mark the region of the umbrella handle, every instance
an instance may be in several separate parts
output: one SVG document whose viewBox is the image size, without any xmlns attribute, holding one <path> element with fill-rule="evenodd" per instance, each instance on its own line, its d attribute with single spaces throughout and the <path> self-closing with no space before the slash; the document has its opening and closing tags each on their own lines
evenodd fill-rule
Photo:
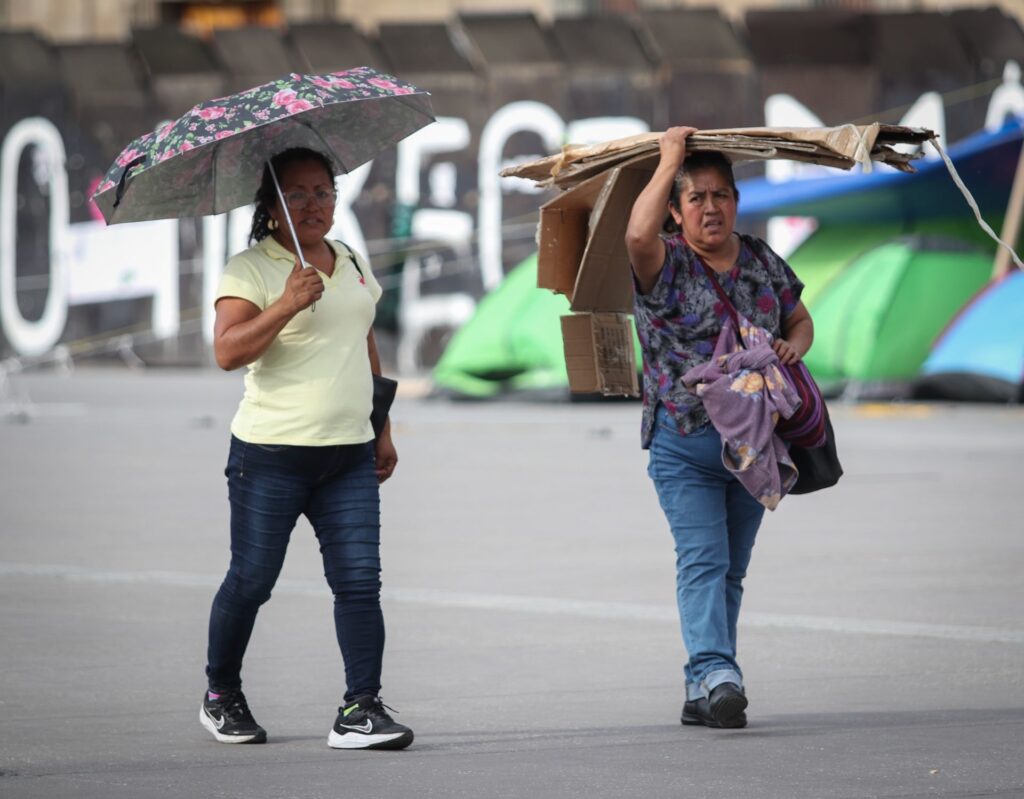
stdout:
<svg viewBox="0 0 1024 799">
<path fill-rule="evenodd" d="M 297 236 L 290 213 L 273 166 L 269 159 L 267 165 L 273 180 L 281 208 L 282 208 L 289 227 L 300 263 L 300 265 L 305 265 L 305 260 Z M 315 312 L 315 301 L 311 306 L 311 312 Z"/>
</svg>

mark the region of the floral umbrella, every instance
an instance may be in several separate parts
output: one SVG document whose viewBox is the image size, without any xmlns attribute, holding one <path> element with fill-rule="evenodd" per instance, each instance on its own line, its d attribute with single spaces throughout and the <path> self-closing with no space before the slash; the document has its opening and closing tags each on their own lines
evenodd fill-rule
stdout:
<svg viewBox="0 0 1024 799">
<path fill-rule="evenodd" d="M 252 202 L 261 178 L 263 164 L 276 154 L 291 147 L 306 147 L 321 152 L 331 160 L 337 175 L 349 172 L 435 119 L 426 91 L 365 66 L 349 70 L 320 76 L 294 74 L 234 95 L 198 104 L 184 116 L 132 141 L 117 158 L 92 197 L 108 224 L 218 214 Z"/>
</svg>

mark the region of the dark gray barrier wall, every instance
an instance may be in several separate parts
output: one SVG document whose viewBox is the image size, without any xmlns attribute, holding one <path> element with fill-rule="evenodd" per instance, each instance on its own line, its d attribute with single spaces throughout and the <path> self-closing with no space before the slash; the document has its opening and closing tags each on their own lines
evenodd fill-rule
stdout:
<svg viewBox="0 0 1024 799">
<path fill-rule="evenodd" d="M 540 118 L 532 104 L 546 107 L 564 120 L 570 106 L 569 92 L 570 76 L 552 31 L 544 27 L 531 14 L 463 15 L 460 19 L 462 38 L 469 46 L 469 53 L 486 81 L 486 109 L 515 109 L 522 122 L 500 147 L 503 159 L 524 159 L 547 154 L 552 148 L 543 133 L 549 121 Z M 502 237 L 502 260 L 506 266 L 516 264 L 536 250 L 534 226 L 539 195 L 514 190 L 502 196 L 501 218 L 505 224 Z M 478 194 L 479 178 L 473 188 Z M 494 126 L 489 129 L 489 134 L 498 131 Z"/>
<path fill-rule="evenodd" d="M 876 60 L 879 72 L 878 100 L 882 109 L 902 109 L 914 103 L 921 94 L 920 87 L 945 95 L 972 86 L 978 82 L 978 71 L 954 27 L 954 23 L 950 16 L 915 12 L 888 15 L 884 18 L 871 17 Z M 957 98 L 958 102 L 950 103 L 946 114 L 947 136 L 953 142 L 977 129 L 978 102 L 965 102 Z M 890 114 L 890 118 L 897 117 L 898 112 Z"/>
<path fill-rule="evenodd" d="M 161 27 L 133 31 L 132 46 L 146 71 L 149 86 L 162 119 L 175 119 L 199 102 L 226 94 L 228 78 L 225 68 L 215 56 L 208 44 L 173 27 Z"/>
<path fill-rule="evenodd" d="M 426 310 L 435 299 L 440 327 L 453 327 L 507 270 L 532 252 L 536 207 L 550 196 L 522 183 L 497 179 L 498 169 L 514 160 L 549 153 L 565 142 L 686 124 L 704 128 L 766 124 L 766 101 L 787 94 L 806 115 L 787 124 L 838 123 L 859 120 L 897 121 L 928 92 L 937 92 L 949 142 L 982 128 L 995 91 L 1016 75 L 1012 63 L 1024 64 L 1024 33 L 1017 22 L 995 8 L 938 13 L 868 14 L 834 10 L 751 12 L 739 27 L 713 10 L 677 9 L 539 21 L 530 14 L 463 14 L 447 24 L 388 24 L 370 38 L 346 22 L 307 23 L 282 31 L 258 28 L 223 30 L 205 42 L 172 28 L 136 29 L 128 42 L 55 47 L 28 33 L 0 33 L 0 135 L 10 151 L 12 130 L 26 120 L 40 120 L 58 132 L 65 154 L 67 221 L 79 250 L 67 261 L 84 270 L 105 239 L 78 235 L 95 214 L 85 199 L 97 179 L 127 142 L 200 101 L 259 84 L 289 71 L 326 72 L 367 64 L 431 90 L 439 124 L 359 172 L 346 234 L 369 252 L 389 294 L 380 311 L 381 326 L 401 334 L 424 324 Z M 162 301 L 141 291 L 119 298 L 116 276 L 108 280 L 106 299 L 93 303 L 79 280 L 64 313 L 49 317 L 59 328 L 50 345 L 131 330 L 138 333 L 159 315 L 166 342 L 143 352 L 147 359 L 202 360 L 205 356 L 198 321 L 208 314 L 209 271 L 224 258 L 211 248 L 238 245 L 238 229 L 225 240 L 206 221 L 186 220 L 176 228 L 178 275 Z M 53 202 L 35 144 L 28 144 L 14 159 L 0 211 L 14 220 L 14 262 L 0 265 L 0 295 L 14 296 L 16 303 L 0 303 L 0 357 L 36 354 L 12 343 L 11 330 L 39 323 L 56 279 L 66 281 L 51 256 Z M 426 353 L 417 338 L 414 360 Z"/>
<path fill-rule="evenodd" d="M 646 51 L 635 27 L 615 16 L 556 18 L 552 27 L 556 42 L 563 56 L 569 80 L 569 117 L 577 119 L 609 115 L 639 117 L 662 127 L 666 120 L 660 88 L 662 83 L 651 54 Z"/>
<path fill-rule="evenodd" d="M 658 108 L 663 112 L 664 124 L 684 120 L 692 126 L 705 129 L 751 125 L 760 120 L 762 112 L 757 101 L 756 68 L 749 48 L 743 36 L 739 35 L 730 22 L 712 9 L 687 11 L 646 11 L 639 15 L 638 30 L 660 72 Z"/>
<path fill-rule="evenodd" d="M 870 18 L 860 14 L 835 10 L 817 10 L 808 12 L 780 11 L 750 12 L 746 20 L 750 43 L 757 69 L 759 88 L 759 108 L 771 95 L 790 94 L 811 110 L 828 126 L 866 117 L 884 109 L 878 93 L 879 72 L 878 57 L 872 45 Z"/>
</svg>

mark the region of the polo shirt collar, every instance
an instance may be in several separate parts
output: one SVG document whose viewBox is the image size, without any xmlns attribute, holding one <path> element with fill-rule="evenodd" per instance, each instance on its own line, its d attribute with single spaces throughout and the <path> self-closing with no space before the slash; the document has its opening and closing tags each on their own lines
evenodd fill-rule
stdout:
<svg viewBox="0 0 1024 799">
<path fill-rule="evenodd" d="M 262 239 L 255 245 L 262 250 L 267 256 L 275 260 L 279 260 L 288 261 L 291 265 L 295 261 L 296 255 L 281 245 L 271 234 Z M 336 260 L 340 254 L 339 248 L 333 242 L 328 239 L 327 243 L 334 255 Z"/>
<path fill-rule="evenodd" d="M 268 235 L 257 243 L 257 247 L 261 249 L 267 256 L 275 260 L 284 260 L 293 263 L 296 257 L 296 255 L 281 245 L 272 235 Z"/>
</svg>

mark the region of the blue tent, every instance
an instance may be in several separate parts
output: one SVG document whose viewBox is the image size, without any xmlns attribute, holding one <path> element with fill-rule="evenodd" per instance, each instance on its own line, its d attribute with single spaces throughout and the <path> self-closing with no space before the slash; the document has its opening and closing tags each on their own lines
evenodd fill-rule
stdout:
<svg viewBox="0 0 1024 799">
<path fill-rule="evenodd" d="M 960 218 L 971 215 L 968 204 L 954 183 L 941 159 L 915 161 L 917 172 L 908 174 L 880 165 L 867 174 L 838 174 L 834 177 L 801 179 L 777 184 L 761 178 L 742 181 L 739 186 L 741 194 L 738 212 L 741 223 L 763 220 L 773 216 L 813 216 L 822 224 L 901 224 L 907 231 L 917 222 L 931 219 Z M 997 132 L 979 132 L 947 148 L 947 153 L 986 217 L 1000 217 L 1004 214 L 1024 135 L 1024 119 L 1010 120 Z"/>
<path fill-rule="evenodd" d="M 916 393 L 920 395 L 922 386 L 932 390 L 945 389 L 944 398 L 996 399 L 1001 392 L 1007 400 L 1016 394 L 1024 376 L 1024 273 L 1015 270 L 1001 280 L 989 285 L 970 302 L 950 324 L 938 340 L 922 369 L 924 376 Z M 970 397 L 963 394 L 977 391 L 978 387 L 984 387 L 984 396 Z M 987 397 L 994 390 L 997 396 Z M 999 392 L 999 384 L 1003 384 L 1003 391 Z"/>
</svg>

